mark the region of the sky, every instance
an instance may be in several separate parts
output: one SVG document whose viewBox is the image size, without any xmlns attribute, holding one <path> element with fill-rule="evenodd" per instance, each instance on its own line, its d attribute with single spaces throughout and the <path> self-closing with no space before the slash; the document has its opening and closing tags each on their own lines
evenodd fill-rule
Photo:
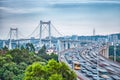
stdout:
<svg viewBox="0 0 120 80">
<path fill-rule="evenodd" d="M 72 35 L 93 35 L 93 30 L 95 27 L 96 35 L 106 35 L 114 33 L 119 33 L 120 31 L 120 0 L 0 0 L 0 39 L 6 39 L 8 36 L 10 29 L 11 28 L 18 28 L 18 29 L 23 36 L 27 36 L 32 33 L 35 28 L 36 28 L 40 21 L 40 20 L 44 21 L 48 21 L 51 20 L 51 22 L 54 26 L 63 36 Z M 39 32 L 39 27 L 38 30 Z"/>
</svg>

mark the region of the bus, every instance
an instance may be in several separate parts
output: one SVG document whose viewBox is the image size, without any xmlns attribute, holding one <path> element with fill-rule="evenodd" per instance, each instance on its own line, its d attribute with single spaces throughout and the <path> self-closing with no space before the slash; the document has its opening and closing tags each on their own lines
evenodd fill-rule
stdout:
<svg viewBox="0 0 120 80">
<path fill-rule="evenodd" d="M 80 70 L 80 62 L 76 61 L 73 61 L 73 66 L 74 70 Z"/>
</svg>

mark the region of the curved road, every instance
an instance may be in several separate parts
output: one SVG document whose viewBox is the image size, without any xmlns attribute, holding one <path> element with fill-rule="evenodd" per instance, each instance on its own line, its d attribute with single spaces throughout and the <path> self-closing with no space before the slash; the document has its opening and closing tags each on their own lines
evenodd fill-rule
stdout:
<svg viewBox="0 0 120 80">
<path fill-rule="evenodd" d="M 68 62 L 70 61 L 68 60 L 72 60 L 72 61 L 76 60 L 80 62 L 81 66 L 81 70 L 74 70 L 77 75 L 79 80 L 98 80 L 98 78 L 104 80 L 106 79 L 99 77 L 101 76 L 96 76 L 99 75 L 98 72 L 98 68 L 106 70 L 108 72 L 107 76 L 109 77 L 108 80 L 116 80 L 112 78 L 114 78 L 114 77 L 118 79 L 120 79 L 120 64 L 116 63 L 113 62 L 108 59 L 105 58 L 99 54 L 99 48 L 92 47 L 92 48 L 88 46 L 87 47 L 75 48 L 70 49 L 63 51 L 59 54 L 59 61 L 65 62 L 72 70 L 72 64 Z"/>
</svg>

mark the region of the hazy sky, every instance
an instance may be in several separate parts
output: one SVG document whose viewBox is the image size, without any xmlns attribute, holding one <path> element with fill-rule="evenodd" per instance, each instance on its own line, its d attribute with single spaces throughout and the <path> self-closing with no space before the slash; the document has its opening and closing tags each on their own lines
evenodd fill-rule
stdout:
<svg viewBox="0 0 120 80">
<path fill-rule="evenodd" d="M 93 29 L 94 27 L 96 31 L 96 34 L 107 34 L 116 33 L 120 32 L 120 0 L 0 0 L 0 39 L 5 39 L 7 36 L 10 29 L 10 27 L 17 28 L 18 28 L 21 33 L 25 36 L 26 36 L 32 33 L 32 31 L 36 28 L 40 21 L 41 20 L 46 21 L 51 20 L 52 24 L 56 27 L 58 31 L 65 34 L 63 35 L 92 35 Z"/>
</svg>

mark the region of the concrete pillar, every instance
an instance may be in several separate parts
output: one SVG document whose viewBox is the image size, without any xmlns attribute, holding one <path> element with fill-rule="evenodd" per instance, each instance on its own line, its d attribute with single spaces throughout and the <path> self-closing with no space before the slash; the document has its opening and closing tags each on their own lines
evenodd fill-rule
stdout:
<svg viewBox="0 0 120 80">
<path fill-rule="evenodd" d="M 12 32 L 12 28 L 10 28 L 10 35 L 9 46 L 9 50 L 13 49 L 12 48 L 11 41 Z"/>
<path fill-rule="evenodd" d="M 65 49 L 68 49 L 68 42 L 66 40 L 65 45 Z"/>
<path fill-rule="evenodd" d="M 70 48 L 72 48 L 72 44 L 73 43 L 69 42 L 70 46 Z"/>
<path fill-rule="evenodd" d="M 40 21 L 40 37 L 39 44 L 41 49 L 42 45 L 41 47 L 42 44 L 42 40 L 41 42 L 42 34 L 42 21 Z"/>
<path fill-rule="evenodd" d="M 104 57 L 109 58 L 109 48 L 108 47 L 104 47 L 101 51 L 101 53 Z"/>
<path fill-rule="evenodd" d="M 3 41 L 3 47 L 7 46 L 6 45 L 5 41 Z"/>
<path fill-rule="evenodd" d="M 59 53 L 61 50 L 61 43 L 59 39 L 57 43 L 58 49 Z"/>
<path fill-rule="evenodd" d="M 74 48 L 74 44 L 75 43 L 71 42 L 71 48 Z"/>
<path fill-rule="evenodd" d="M 49 41 L 50 47 L 52 47 L 51 44 L 51 21 L 48 22 L 49 28 L 49 37 L 50 43 Z"/>
<path fill-rule="evenodd" d="M 109 49 L 110 48 L 106 47 L 106 58 L 109 58 Z"/>
</svg>

